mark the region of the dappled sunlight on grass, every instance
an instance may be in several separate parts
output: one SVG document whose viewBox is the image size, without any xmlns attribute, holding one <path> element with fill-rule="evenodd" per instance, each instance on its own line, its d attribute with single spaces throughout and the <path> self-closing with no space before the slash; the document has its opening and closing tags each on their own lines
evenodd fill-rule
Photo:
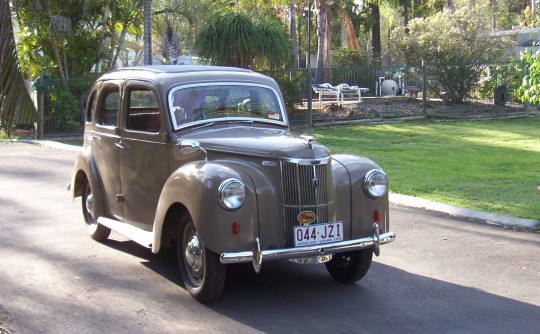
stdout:
<svg viewBox="0 0 540 334">
<path fill-rule="evenodd" d="M 389 175 L 391 191 L 425 198 L 450 204 L 507 215 L 525 218 L 540 219 L 540 193 L 535 189 L 540 183 L 540 117 L 491 121 L 478 121 L 402 123 L 389 125 L 336 127 L 316 129 L 313 134 L 335 153 L 349 153 L 367 156 L 382 166 Z"/>
</svg>

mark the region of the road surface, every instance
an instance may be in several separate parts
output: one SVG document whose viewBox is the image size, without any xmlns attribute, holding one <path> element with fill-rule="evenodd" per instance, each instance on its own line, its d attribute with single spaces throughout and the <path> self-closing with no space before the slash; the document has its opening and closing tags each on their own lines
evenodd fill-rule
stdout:
<svg viewBox="0 0 540 334">
<path fill-rule="evenodd" d="M 115 233 L 104 243 L 95 242 L 86 235 L 79 200 L 72 202 L 66 189 L 76 152 L 19 143 L 0 143 L 0 333 L 392 333 L 540 333 L 540 234 L 490 225 L 482 222 L 459 219 L 437 213 L 397 206 L 391 206 L 391 225 L 397 236 L 396 242 L 381 247 L 381 256 L 375 259 L 370 272 L 363 280 L 352 285 L 343 285 L 332 280 L 323 266 L 301 265 L 285 262 L 263 263 L 262 273 L 257 275 L 249 265 L 230 266 L 223 299 L 207 306 L 196 303 L 181 286 L 174 256 L 165 252 L 156 255 Z"/>
</svg>

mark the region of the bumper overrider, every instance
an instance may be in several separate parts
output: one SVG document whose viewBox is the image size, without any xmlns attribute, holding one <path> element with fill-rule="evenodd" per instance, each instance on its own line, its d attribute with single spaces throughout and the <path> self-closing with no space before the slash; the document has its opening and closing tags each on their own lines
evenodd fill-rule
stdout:
<svg viewBox="0 0 540 334">
<path fill-rule="evenodd" d="M 221 263 L 228 264 L 252 262 L 256 273 L 260 272 L 263 260 L 266 261 L 273 260 L 290 259 L 330 254 L 373 248 L 374 254 L 378 256 L 380 252 L 379 246 L 385 244 L 389 243 L 394 241 L 396 237 L 394 232 L 390 232 L 379 234 L 379 228 L 377 224 L 373 225 L 373 236 L 357 239 L 317 245 L 283 249 L 261 250 L 259 237 L 255 239 L 252 252 L 247 251 L 232 253 L 222 253 L 220 257 Z"/>
</svg>

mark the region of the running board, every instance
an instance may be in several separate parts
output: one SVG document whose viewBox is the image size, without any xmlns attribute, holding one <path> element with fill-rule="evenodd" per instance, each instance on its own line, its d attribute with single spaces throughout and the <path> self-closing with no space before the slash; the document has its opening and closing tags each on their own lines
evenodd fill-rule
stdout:
<svg viewBox="0 0 540 334">
<path fill-rule="evenodd" d="M 97 221 L 98 223 L 111 229 L 139 244 L 147 248 L 152 248 L 153 238 L 153 232 L 147 231 L 141 229 L 125 223 L 120 222 L 120 221 L 103 217 L 99 217 Z"/>
</svg>

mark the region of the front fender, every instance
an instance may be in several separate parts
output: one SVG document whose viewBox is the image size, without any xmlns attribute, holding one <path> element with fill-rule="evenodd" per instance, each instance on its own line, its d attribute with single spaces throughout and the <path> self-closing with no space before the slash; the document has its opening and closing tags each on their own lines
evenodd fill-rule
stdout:
<svg viewBox="0 0 540 334">
<path fill-rule="evenodd" d="M 176 204 L 180 204 L 185 207 L 190 214 L 196 227 L 198 233 L 205 246 L 214 252 L 218 253 L 251 249 L 253 241 L 257 232 L 258 221 L 257 214 L 257 203 L 255 187 L 250 177 L 244 172 L 216 162 L 202 161 L 196 161 L 184 165 L 172 173 L 165 183 L 159 199 L 154 226 L 154 233 L 153 252 L 157 253 L 161 247 L 161 243 L 166 216 L 169 209 Z M 246 201 L 242 207 L 235 211 L 228 211 L 222 208 L 218 201 L 218 189 L 221 183 L 229 178 L 235 178 L 243 182 L 246 187 Z M 239 223 L 240 229 L 239 233 L 233 234 L 233 222 Z"/>
<path fill-rule="evenodd" d="M 105 216 L 105 208 L 99 179 L 99 175 L 90 149 L 85 148 L 78 154 L 73 168 L 70 191 L 72 199 L 74 199 L 82 195 L 85 179 L 89 182 L 92 190 L 94 202 L 94 213 L 95 217 Z"/>
<path fill-rule="evenodd" d="M 373 199 L 367 196 L 364 190 L 364 178 L 368 171 L 375 169 L 383 169 L 368 158 L 352 155 L 341 154 L 337 155 L 333 155 L 334 165 L 334 183 L 335 187 L 338 219 L 341 211 L 346 218 L 349 211 L 352 224 L 352 237 L 356 238 L 371 234 L 374 221 L 374 210 L 380 211 L 380 221 L 377 222 L 381 230 L 389 232 L 389 206 L 388 193 L 378 199 Z M 346 178 L 350 183 L 343 182 Z"/>
</svg>

